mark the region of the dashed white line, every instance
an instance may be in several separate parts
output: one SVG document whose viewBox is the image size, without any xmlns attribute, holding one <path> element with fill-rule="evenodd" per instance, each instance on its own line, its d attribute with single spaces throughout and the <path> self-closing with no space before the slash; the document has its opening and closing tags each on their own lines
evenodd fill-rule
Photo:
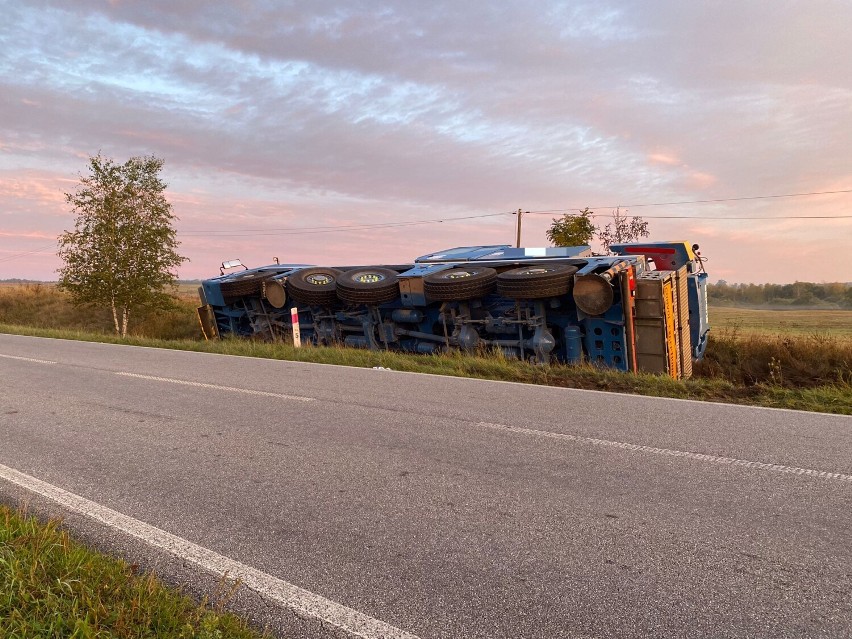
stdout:
<svg viewBox="0 0 852 639">
<path fill-rule="evenodd" d="M 562 433 L 558 433 L 494 423 L 478 422 L 480 427 L 526 435 L 536 436 L 597 446 L 617 448 L 634 452 L 639 452 L 674 457 L 680 457 L 712 463 L 787 474 L 800 475 L 852 483 L 852 475 L 835 472 L 817 470 L 713 455 L 693 452 L 662 448 L 624 442 L 620 442 Z"/>
<path fill-rule="evenodd" d="M 56 361 L 46 360 L 41 359 L 10 355 L 0 354 L 0 358 L 18 360 L 38 363 L 47 364 L 56 364 Z"/>
<path fill-rule="evenodd" d="M 361 639 L 419 639 L 417 636 L 360 612 L 193 543 L 175 535 L 4 465 L 0 465 L 0 478 L 45 497 L 72 511 L 83 515 L 143 541 L 151 546 L 169 553 L 218 576 L 225 575 L 230 579 L 237 579 L 254 591 L 299 615 L 323 622 Z"/>
<path fill-rule="evenodd" d="M 259 396 L 272 397 L 283 399 L 306 402 L 316 401 L 315 398 L 263 391 L 198 382 L 139 374 L 127 372 L 115 372 L 116 375 L 169 383 L 233 392 Z"/>
</svg>

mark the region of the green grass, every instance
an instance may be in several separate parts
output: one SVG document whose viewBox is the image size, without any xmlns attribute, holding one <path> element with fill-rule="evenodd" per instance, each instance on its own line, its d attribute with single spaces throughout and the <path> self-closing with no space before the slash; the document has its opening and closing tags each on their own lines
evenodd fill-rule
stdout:
<svg viewBox="0 0 852 639">
<path fill-rule="evenodd" d="M 44 523 L 0 504 L 0 638 L 142 639 L 257 639 L 260 635 L 235 616 L 221 610 L 230 593 L 226 591 L 216 605 L 198 604 L 185 595 L 167 587 L 151 574 L 137 574 L 137 569 L 123 561 L 94 552 L 71 539 L 55 520 Z"/>
<path fill-rule="evenodd" d="M 805 341 L 800 341 L 773 365 L 773 353 L 781 354 L 782 346 L 757 336 L 742 338 L 733 333 L 722 335 L 712 340 L 705 361 L 697 365 L 694 378 L 686 380 L 675 380 L 662 376 L 643 374 L 634 375 L 588 365 L 571 366 L 563 365 L 539 366 L 504 358 L 497 353 L 474 356 L 453 352 L 447 354 L 422 356 L 392 352 L 328 347 L 307 347 L 298 349 L 286 344 L 274 344 L 242 339 L 227 339 L 215 341 L 181 340 L 163 340 L 138 337 L 123 339 L 109 335 L 5 325 L 0 324 L 0 332 L 36 336 L 102 342 L 231 355 L 371 368 L 379 366 L 393 370 L 526 383 L 563 387 L 753 405 L 845 414 L 852 414 L 852 345 L 830 356 L 838 346 L 829 340 L 821 342 L 821 349 Z M 807 368 L 803 353 L 823 363 L 821 368 Z M 833 366 L 831 356 L 841 362 Z M 807 376 L 798 374 L 803 369 Z"/>
</svg>

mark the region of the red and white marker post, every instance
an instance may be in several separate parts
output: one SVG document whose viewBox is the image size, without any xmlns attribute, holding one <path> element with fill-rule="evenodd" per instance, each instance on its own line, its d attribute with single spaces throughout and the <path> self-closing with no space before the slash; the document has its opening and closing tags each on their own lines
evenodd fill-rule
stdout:
<svg viewBox="0 0 852 639">
<path fill-rule="evenodd" d="M 301 346 L 300 329 L 298 313 L 298 309 L 294 306 L 291 310 L 291 318 L 293 337 L 293 341 L 294 347 L 298 348 Z"/>
</svg>

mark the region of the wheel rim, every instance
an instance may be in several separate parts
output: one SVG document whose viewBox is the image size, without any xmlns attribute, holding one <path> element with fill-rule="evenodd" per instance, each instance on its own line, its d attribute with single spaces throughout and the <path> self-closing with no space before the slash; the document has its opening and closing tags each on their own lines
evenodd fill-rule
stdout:
<svg viewBox="0 0 852 639">
<path fill-rule="evenodd" d="M 327 274 L 320 273 L 316 273 L 310 275 L 305 278 L 305 282 L 318 287 L 327 286 L 334 283 L 334 278 Z"/>
<path fill-rule="evenodd" d="M 355 282 L 368 284 L 371 283 L 376 283 L 384 281 L 387 279 L 385 275 L 381 273 L 369 272 L 365 272 L 359 274 L 352 278 Z"/>
</svg>

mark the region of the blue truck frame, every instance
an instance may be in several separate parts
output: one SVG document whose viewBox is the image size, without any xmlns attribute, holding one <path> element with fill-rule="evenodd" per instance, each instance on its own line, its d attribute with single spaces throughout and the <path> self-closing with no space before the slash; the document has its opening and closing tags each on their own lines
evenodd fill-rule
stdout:
<svg viewBox="0 0 852 639">
<path fill-rule="evenodd" d="M 294 318 L 298 318 L 302 343 L 393 350 L 429 354 L 457 348 L 467 352 L 498 350 L 505 355 L 542 364 L 590 362 L 623 371 L 641 370 L 641 357 L 637 359 L 634 299 L 637 281 L 652 272 L 669 272 L 685 278 L 687 298 L 679 301 L 689 307 L 688 350 L 695 361 L 703 357 L 709 331 L 706 297 L 707 275 L 693 245 L 682 241 L 612 245 L 613 255 L 593 255 L 588 247 L 520 248 L 504 245 L 458 247 L 421 256 L 409 263 L 395 265 L 326 267 L 303 264 L 274 264 L 225 274 L 225 262 L 220 275 L 201 282 L 199 316 L 206 338 L 230 335 L 277 341 L 292 340 Z"/>
</svg>

